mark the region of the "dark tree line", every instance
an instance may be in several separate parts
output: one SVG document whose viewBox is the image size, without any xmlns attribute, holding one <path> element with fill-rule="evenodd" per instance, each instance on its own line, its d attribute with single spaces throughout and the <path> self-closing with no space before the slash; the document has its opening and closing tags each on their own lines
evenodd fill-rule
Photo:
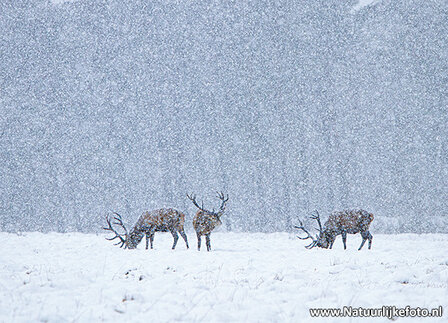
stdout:
<svg viewBox="0 0 448 323">
<path fill-rule="evenodd" d="M 231 196 L 224 220 L 227 230 L 275 231 L 288 230 L 297 219 L 318 208 L 322 214 L 347 208 L 362 208 L 376 214 L 371 230 L 409 232 L 447 231 L 448 188 L 448 23 L 448 7 L 444 1 L 382 1 L 352 13 L 356 1 L 260 1 L 252 2 L 92 1 L 56 3 L 45 1 L 1 2 L 0 7 L 0 156 L 0 230 L 96 231 L 106 212 L 116 209 L 132 223 L 145 210 L 166 206 L 175 207 L 186 211 L 190 223 L 194 210 L 184 193 L 195 192 L 209 208 L 214 207 L 214 191 L 223 190 Z"/>
</svg>

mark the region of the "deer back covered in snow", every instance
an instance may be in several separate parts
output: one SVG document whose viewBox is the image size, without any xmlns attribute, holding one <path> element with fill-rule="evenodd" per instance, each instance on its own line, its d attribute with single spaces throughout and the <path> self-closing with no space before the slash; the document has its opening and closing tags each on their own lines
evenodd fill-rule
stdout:
<svg viewBox="0 0 448 323">
<path fill-rule="evenodd" d="M 186 244 L 187 248 L 189 248 L 186 234 L 185 234 L 184 229 L 185 215 L 180 211 L 170 208 L 166 209 L 162 208 L 150 212 L 146 211 L 139 218 L 134 226 L 129 233 L 123 223 L 120 215 L 114 212 L 114 220 L 113 224 L 121 226 L 125 232 L 124 234 L 119 234 L 113 227 L 110 218 L 106 217 L 108 227 L 103 229 L 116 233 L 114 237 L 107 240 L 121 239 L 117 244 L 121 244 L 120 248 L 124 245 L 127 249 L 135 249 L 145 235 L 146 237 L 146 249 L 148 249 L 148 239 L 153 249 L 154 232 L 170 232 L 172 235 L 174 240 L 172 249 L 175 249 L 178 239 L 178 234 L 179 232 Z"/>
<path fill-rule="evenodd" d="M 306 247 L 310 249 L 314 247 L 329 248 L 331 249 L 335 240 L 338 235 L 342 235 L 343 245 L 346 250 L 346 242 L 347 234 L 353 234 L 360 233 L 363 240 L 358 250 L 361 250 L 367 240 L 369 240 L 368 248 L 371 249 L 372 239 L 373 238 L 369 230 L 370 225 L 374 218 L 373 214 L 361 209 L 362 210 L 348 210 L 332 213 L 322 227 L 319 214 L 312 216 L 311 218 L 317 220 L 319 227 L 319 235 L 315 238 L 310 235 L 301 222 L 300 225 L 295 227 L 307 233 L 307 237 L 298 239 L 306 239 L 310 238 L 314 241 Z"/>
</svg>

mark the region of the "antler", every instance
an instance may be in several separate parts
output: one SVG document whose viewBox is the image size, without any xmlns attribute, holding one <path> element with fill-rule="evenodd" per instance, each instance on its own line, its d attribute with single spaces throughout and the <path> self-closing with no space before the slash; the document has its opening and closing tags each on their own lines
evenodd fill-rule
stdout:
<svg viewBox="0 0 448 323">
<path fill-rule="evenodd" d="M 108 228 L 104 227 L 103 229 L 115 233 L 115 236 L 112 238 L 106 238 L 106 240 L 113 240 L 117 238 L 121 239 L 120 240 L 119 242 L 115 243 L 115 245 L 119 245 L 121 242 L 120 248 L 122 248 L 126 241 L 126 238 L 123 238 L 112 226 L 111 220 L 108 215 L 107 217 L 106 215 L 106 221 L 108 225 Z M 115 212 L 113 212 L 113 214 L 117 215 L 112 218 L 117 221 L 112 224 L 120 225 L 125 231 L 125 237 L 127 237 L 128 232 L 122 221 L 121 215 Z"/>
<path fill-rule="evenodd" d="M 322 233 L 323 229 L 321 224 L 319 212 L 316 209 L 315 211 L 317 215 L 314 215 L 309 218 L 316 220 L 317 220 L 317 221 L 319 225 L 319 232 Z"/>
<path fill-rule="evenodd" d="M 217 196 L 221 201 L 222 199 L 222 203 L 220 207 L 220 211 L 223 212 L 224 212 L 226 202 L 229 200 L 229 196 L 228 194 L 226 199 L 225 196 L 223 192 L 217 192 L 218 196 Z"/>
<path fill-rule="evenodd" d="M 307 246 L 304 246 L 308 249 L 314 248 L 317 243 L 317 239 L 316 239 L 307 231 L 303 225 L 302 221 L 299 220 L 300 226 L 293 226 L 296 228 L 304 231 L 307 235 L 307 237 L 303 238 L 298 236 L 296 237 L 302 240 L 306 240 L 310 238 L 313 240 L 312 243 Z"/>
<path fill-rule="evenodd" d="M 203 201 L 202 203 L 202 207 L 200 207 L 196 201 L 196 196 L 192 194 L 191 196 L 188 194 L 185 195 L 193 202 L 193 203 L 198 209 L 202 211 L 207 213 L 208 211 L 204 209 L 203 205 Z"/>
</svg>

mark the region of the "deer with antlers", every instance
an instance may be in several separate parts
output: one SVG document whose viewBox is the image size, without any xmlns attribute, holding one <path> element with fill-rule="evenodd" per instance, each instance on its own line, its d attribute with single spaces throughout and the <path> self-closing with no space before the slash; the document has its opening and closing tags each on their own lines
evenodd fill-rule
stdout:
<svg viewBox="0 0 448 323">
<path fill-rule="evenodd" d="M 113 211 L 114 216 L 113 219 L 115 222 L 111 223 L 109 216 L 106 216 L 106 221 L 109 226 L 102 229 L 113 232 L 115 236 L 111 238 L 105 238 L 108 240 L 120 239 L 116 245 L 121 244 L 119 248 L 124 247 L 128 249 L 135 249 L 142 239 L 145 234 L 146 236 L 146 249 L 148 249 L 148 239 L 150 242 L 151 249 L 153 249 L 154 232 L 170 232 L 172 235 L 174 240 L 172 249 L 175 249 L 178 239 L 178 231 L 186 243 L 187 250 L 189 247 L 187 237 L 184 230 L 185 215 L 181 212 L 171 208 L 167 209 L 159 209 L 149 212 L 144 212 L 139 218 L 137 222 L 129 233 L 123 223 L 121 215 Z M 113 228 L 113 224 L 120 226 L 125 232 L 121 234 Z"/>
<path fill-rule="evenodd" d="M 344 210 L 346 211 L 336 212 L 330 215 L 322 228 L 319 214 L 316 210 L 316 215 L 311 216 L 310 218 L 316 220 L 319 226 L 319 233 L 317 237 L 313 237 L 305 228 L 300 220 L 300 226 L 296 226 L 294 227 L 305 232 L 307 236 L 303 238 L 301 237 L 297 237 L 302 240 L 312 239 L 312 243 L 306 246 L 307 250 L 316 246 L 322 248 L 329 248 L 331 249 L 335 240 L 338 235 L 342 235 L 342 239 L 345 250 L 346 246 L 347 233 L 352 234 L 360 233 L 362 237 L 362 242 L 358 250 L 361 250 L 367 240 L 369 240 L 368 249 L 371 249 L 372 239 L 373 237 L 369 231 L 369 227 L 374 218 L 373 214 L 363 210 Z"/>
<path fill-rule="evenodd" d="M 217 197 L 221 200 L 221 204 L 218 212 L 205 210 L 203 205 L 199 206 L 194 195 L 186 195 L 193 203 L 198 209 L 198 210 L 193 220 L 193 226 L 196 232 L 198 241 L 198 252 L 201 247 L 201 236 L 205 235 L 206 239 L 206 243 L 207 251 L 211 251 L 210 236 L 211 232 L 217 227 L 222 224 L 221 219 L 220 219 L 224 212 L 226 204 L 229 198 L 227 195 L 227 199 L 223 193 L 217 192 L 218 196 Z"/>
</svg>

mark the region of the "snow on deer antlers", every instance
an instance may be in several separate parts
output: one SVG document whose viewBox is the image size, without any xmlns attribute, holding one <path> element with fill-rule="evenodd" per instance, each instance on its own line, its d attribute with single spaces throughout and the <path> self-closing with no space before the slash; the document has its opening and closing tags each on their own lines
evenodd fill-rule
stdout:
<svg viewBox="0 0 448 323">
<path fill-rule="evenodd" d="M 338 235 L 342 235 L 343 245 L 346 250 L 346 245 L 347 233 L 352 234 L 360 233 L 363 240 L 358 250 L 361 250 L 367 240 L 369 240 L 368 249 L 371 249 L 372 239 L 373 237 L 369 231 L 369 227 L 374 218 L 373 214 L 363 210 L 346 210 L 344 211 L 332 213 L 322 227 L 319 214 L 316 210 L 316 215 L 310 217 L 317 221 L 319 226 L 319 235 L 315 238 L 305 229 L 302 222 L 300 221 L 300 226 L 295 226 L 295 228 L 302 230 L 308 235 L 305 238 L 297 237 L 302 240 L 312 239 L 312 243 L 305 247 L 310 249 L 316 246 L 322 248 L 329 248 L 331 249 L 335 240 Z"/>
<path fill-rule="evenodd" d="M 200 207 L 196 201 L 196 196 L 187 194 L 187 196 L 193 203 L 198 209 L 194 217 L 193 222 L 193 226 L 196 232 L 198 241 L 198 250 L 200 250 L 201 244 L 201 236 L 205 234 L 206 240 L 207 251 L 211 251 L 210 236 L 211 232 L 217 227 L 221 225 L 222 223 L 220 219 L 224 212 L 226 204 L 230 196 L 225 197 L 224 193 L 217 192 L 218 196 L 217 196 L 222 202 L 218 212 L 211 211 L 205 210 L 203 204 Z"/>
<path fill-rule="evenodd" d="M 153 245 L 154 235 L 156 231 L 163 232 L 169 231 L 172 235 L 174 240 L 172 249 L 175 249 L 178 239 L 178 231 L 186 243 L 187 250 L 189 247 L 187 237 L 184 230 L 185 215 L 181 212 L 171 208 L 167 209 L 162 208 L 148 212 L 144 212 L 139 218 L 137 222 L 129 233 L 122 221 L 122 216 L 113 211 L 115 222 L 111 223 L 111 219 L 106 215 L 106 221 L 109 226 L 102 229 L 115 233 L 115 237 L 105 239 L 110 240 L 118 239 L 120 240 L 116 245 L 121 244 L 120 249 L 124 244 L 125 249 L 135 249 L 142 239 L 145 234 L 146 236 L 146 249 L 148 249 L 148 240 L 150 240 L 151 248 L 153 250 Z M 118 233 L 113 227 L 112 224 L 118 225 L 124 229 L 125 233 L 123 234 Z"/>
</svg>

